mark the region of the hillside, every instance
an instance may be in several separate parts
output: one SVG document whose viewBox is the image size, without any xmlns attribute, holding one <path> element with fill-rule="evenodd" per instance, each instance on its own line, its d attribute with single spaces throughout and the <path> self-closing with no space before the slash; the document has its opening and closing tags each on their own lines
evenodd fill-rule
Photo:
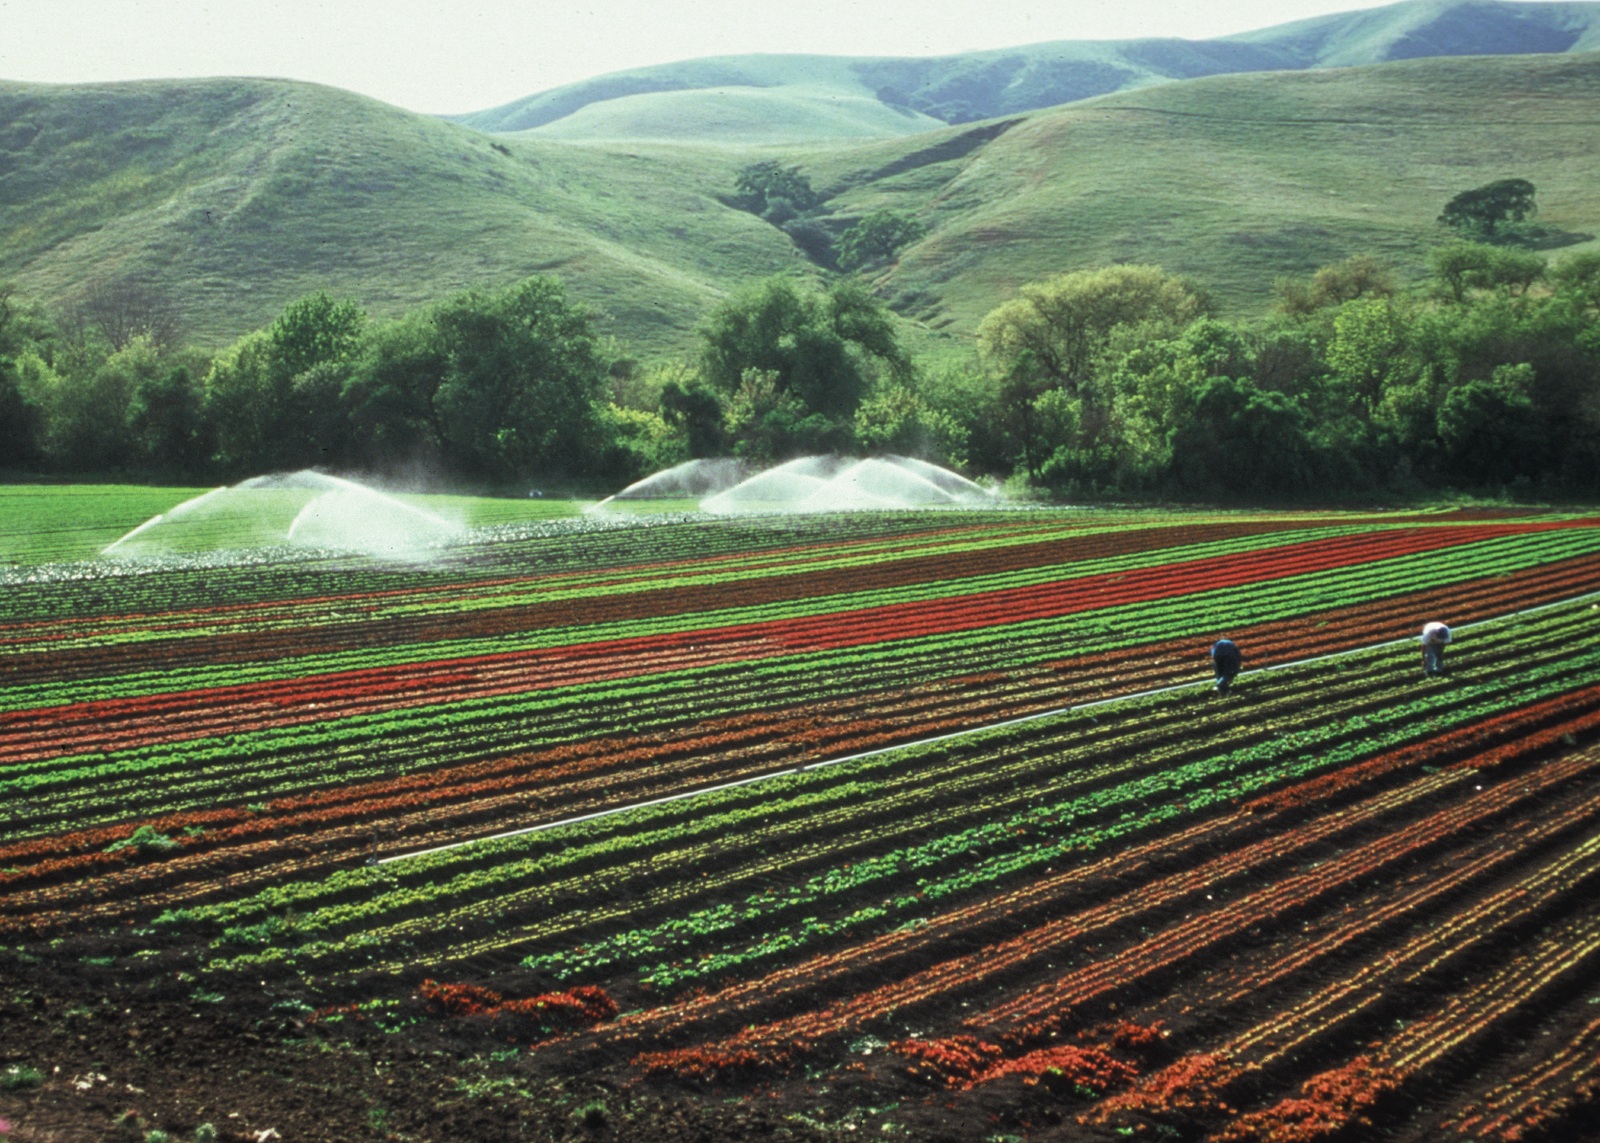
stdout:
<svg viewBox="0 0 1600 1143">
<path fill-rule="evenodd" d="M 67 303 L 92 282 L 136 278 L 172 297 L 196 342 L 213 348 L 269 321 L 289 299 L 319 288 L 356 299 L 376 315 L 392 315 L 471 286 L 496 286 L 535 272 L 557 273 L 628 351 L 646 358 L 685 351 L 697 320 L 729 290 L 774 272 L 818 273 L 782 231 L 723 203 L 740 165 L 769 157 L 800 166 L 824 197 L 821 222 L 835 231 L 880 206 L 913 213 L 930 225 L 927 235 L 872 281 L 906 318 L 915 347 L 961 349 L 980 317 L 1023 282 L 1072 268 L 1121 260 L 1153 262 L 1198 277 L 1233 315 L 1265 308 L 1273 280 L 1365 251 L 1391 257 L 1406 273 L 1419 273 L 1441 206 L 1456 191 L 1514 174 L 1537 184 L 1542 222 L 1571 232 L 1600 232 L 1600 162 L 1592 143 L 1600 117 L 1600 53 L 1401 62 L 1360 68 L 1219 77 L 1153 86 L 1055 109 L 886 139 L 776 149 L 576 143 L 537 137 L 494 137 L 332 89 L 281 81 L 206 81 L 64 87 L 0 84 L 0 275 L 27 297 Z"/>
<path fill-rule="evenodd" d="M 586 302 L 605 311 L 606 327 L 650 347 L 678 341 L 729 283 L 793 268 L 799 257 L 784 235 L 712 197 L 730 185 L 740 158 L 709 153 L 671 160 L 536 142 L 497 143 L 480 133 L 335 89 L 287 81 L 211 80 L 68 86 L 0 84 L 0 279 L 12 279 L 25 294 L 67 302 L 92 281 L 138 278 L 174 299 L 196 341 L 215 346 L 270 320 L 289 299 L 317 289 L 355 298 L 378 314 L 394 314 L 469 287 L 500 284 L 537 272 L 559 273 Z"/>
<path fill-rule="evenodd" d="M 1409 0 L 1385 7 L 1321 17 L 1216 40 L 1065 41 L 931 58 L 860 58 L 784 55 L 714 57 L 614 73 L 539 93 L 504 106 L 455 118 L 464 124 L 487 132 L 559 133 L 560 137 L 690 139 L 786 143 L 869 134 L 892 136 L 906 133 L 906 119 L 857 115 L 849 125 L 838 122 L 838 104 L 870 103 L 952 125 L 1009 115 L 1164 82 L 1232 73 L 1348 67 L 1424 57 L 1553 53 L 1600 49 L 1600 3 L 1509 3 L 1496 0 Z M 745 121 L 728 128 L 725 109 L 730 91 L 747 98 L 784 96 L 785 112 L 753 127 Z M 620 114 L 594 114 L 601 107 Z"/>
<path fill-rule="evenodd" d="M 795 140 L 833 140 L 892 137 L 917 134 L 945 126 L 941 121 L 902 107 L 893 107 L 866 95 L 790 84 L 779 88 L 724 87 L 621 97 L 588 105 L 527 135 L 550 139 L 665 140 L 702 137 L 723 145 L 762 145 L 776 138 Z"/>
<path fill-rule="evenodd" d="M 917 214 L 931 229 L 874 283 L 901 311 L 933 324 L 967 330 L 1018 285 L 1066 268 L 1122 261 L 1155 263 L 1197 277 L 1235 314 L 1265 306 L 1274 277 L 1305 273 L 1358 252 L 1381 255 L 1411 274 L 1420 273 L 1426 248 L 1445 239 L 1434 221 L 1443 203 L 1459 190 L 1515 174 L 1537 185 L 1541 221 L 1578 237 L 1600 231 L 1600 156 L 1591 144 L 1600 122 L 1600 52 L 1575 55 L 1426 60 L 1350 69 L 1211 78 L 1142 89 L 988 125 L 995 137 L 979 142 L 980 128 L 953 129 L 909 142 L 809 152 L 804 165 L 818 185 L 830 187 L 829 208 L 853 218 L 882 206 Z"/>
</svg>

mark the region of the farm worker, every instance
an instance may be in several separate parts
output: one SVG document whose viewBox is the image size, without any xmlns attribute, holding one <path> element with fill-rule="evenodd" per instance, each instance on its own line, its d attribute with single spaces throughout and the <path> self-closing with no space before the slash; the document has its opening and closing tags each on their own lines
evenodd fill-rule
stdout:
<svg viewBox="0 0 1600 1143">
<path fill-rule="evenodd" d="M 1238 647 L 1230 640 L 1225 638 L 1216 642 L 1209 651 L 1216 677 L 1214 690 L 1219 694 L 1226 694 L 1234 679 L 1240 671 L 1242 664 L 1242 657 Z"/>
<path fill-rule="evenodd" d="M 1449 627 L 1439 621 L 1428 622 L 1423 628 L 1421 637 L 1423 669 L 1426 675 L 1433 676 L 1444 674 L 1444 649 L 1452 640 L 1452 634 Z"/>
</svg>

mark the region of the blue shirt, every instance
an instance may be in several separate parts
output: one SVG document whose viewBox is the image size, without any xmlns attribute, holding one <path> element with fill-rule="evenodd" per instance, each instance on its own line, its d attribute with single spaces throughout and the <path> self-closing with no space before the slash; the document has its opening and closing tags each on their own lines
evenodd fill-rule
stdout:
<svg viewBox="0 0 1600 1143">
<path fill-rule="evenodd" d="M 1240 670 L 1242 663 L 1242 657 L 1238 648 L 1231 640 L 1221 639 L 1212 646 L 1210 653 L 1212 659 L 1218 672 L 1236 673 Z"/>
</svg>

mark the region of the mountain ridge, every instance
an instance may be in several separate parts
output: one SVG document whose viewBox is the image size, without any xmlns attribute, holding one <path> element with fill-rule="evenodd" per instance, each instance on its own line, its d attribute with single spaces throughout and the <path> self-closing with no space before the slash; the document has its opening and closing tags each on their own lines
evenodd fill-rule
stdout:
<svg viewBox="0 0 1600 1143">
<path fill-rule="evenodd" d="M 628 99 L 637 108 L 652 97 L 697 92 L 811 87 L 875 101 L 952 125 L 1030 111 L 1159 83 L 1225 74 L 1354 66 L 1447 55 L 1549 54 L 1600 49 L 1600 3 L 1579 0 L 1517 4 L 1502 0 L 1404 0 L 1384 7 L 1318 17 L 1210 40 L 1163 38 L 1098 41 L 1058 41 L 935 57 L 846 57 L 779 54 L 711 57 L 612 73 L 529 96 L 495 108 L 447 118 L 489 133 L 543 132 L 601 106 Z M 561 137 L 684 139 L 682 110 L 662 126 L 637 111 L 626 119 L 627 133 L 617 134 L 616 117 L 591 116 L 596 126 L 566 122 Z M 798 129 L 768 142 L 799 142 L 808 137 Z M 826 116 L 811 137 L 826 137 Z"/>
<path fill-rule="evenodd" d="M 337 89 L 280 80 L 154 81 L 73 87 L 0 83 L 0 272 L 23 299 L 68 309 L 99 283 L 133 282 L 173 300 L 195 345 L 215 349 L 271 321 L 291 299 L 319 290 L 355 300 L 377 318 L 395 317 L 471 287 L 497 287 L 536 273 L 555 273 L 626 354 L 653 361 L 693 351 L 695 324 L 729 292 L 775 273 L 826 279 L 787 231 L 733 205 L 738 170 L 762 159 L 800 168 L 823 198 L 805 225 L 835 236 L 877 209 L 916 217 L 926 232 L 864 279 L 902 318 L 902 332 L 918 353 L 965 353 L 978 320 L 1022 284 L 1070 269 L 1116 262 L 1153 262 L 1210 286 L 1224 314 L 1256 314 L 1272 302 L 1272 283 L 1360 253 L 1385 258 L 1411 279 L 1424 273 L 1428 248 L 1449 238 L 1434 219 L 1458 191 L 1514 175 L 1537 184 L 1541 222 L 1573 234 L 1600 232 L 1600 52 L 1423 60 L 1350 68 L 1219 76 L 1145 87 L 1044 110 L 895 137 L 775 147 L 571 143 L 539 135 L 493 136 Z"/>
</svg>

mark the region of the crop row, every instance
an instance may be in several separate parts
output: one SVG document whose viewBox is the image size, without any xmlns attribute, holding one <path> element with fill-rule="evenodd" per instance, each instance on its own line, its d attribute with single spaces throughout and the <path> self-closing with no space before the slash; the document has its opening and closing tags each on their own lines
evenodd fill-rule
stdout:
<svg viewBox="0 0 1600 1143">
<path fill-rule="evenodd" d="M 1252 1071 L 1289 1061 L 1325 1058 L 1330 1043 L 1358 1040 L 1374 1019 L 1404 1011 L 1401 1029 L 1363 1060 L 1390 1081 L 1369 1097 L 1376 1100 L 1540 995 L 1555 980 L 1600 950 L 1600 920 L 1585 912 L 1559 920 L 1554 931 L 1530 946 L 1517 940 L 1530 921 L 1565 901 L 1600 875 L 1600 839 L 1591 834 L 1598 805 L 1591 787 L 1581 836 L 1523 875 L 1473 899 L 1373 958 L 1369 955 L 1344 975 L 1312 989 L 1274 1015 L 1194 1053 L 1101 1105 L 1088 1119 L 1100 1124 L 1120 1122 L 1132 1113 L 1161 1114 L 1171 1101 L 1170 1081 L 1175 1074 L 1195 1075 L 1199 1059 L 1210 1063 L 1203 1083 L 1191 1085 L 1191 1103 L 1216 1109 L 1246 1083 Z M 1431 1012 L 1407 1011 L 1407 997 L 1430 995 L 1429 982 L 1458 975 L 1460 963 L 1487 955 L 1499 968 L 1473 977 L 1471 985 L 1454 988 L 1443 1006 Z M 1235 1122 L 1236 1138 L 1268 1137 L 1291 1109 L 1283 1102 Z M 1357 1100 L 1329 1119 L 1334 1130 L 1369 1107 Z M 1307 1081 L 1308 1088 L 1331 1088 L 1323 1074 Z M 1597 763 L 1593 752 L 1570 759 L 1569 764 Z"/>
<path fill-rule="evenodd" d="M 876 788 L 862 784 L 868 774 L 908 763 L 884 758 L 774 781 L 759 800 L 747 791 L 709 796 L 693 807 L 663 806 L 613 821 L 588 845 L 542 834 L 411 861 L 397 869 L 272 890 L 255 908 L 295 908 L 297 933 L 306 938 L 332 925 L 337 938 L 293 950 L 300 959 L 336 955 L 345 937 L 357 930 L 379 942 L 413 936 L 435 925 L 481 919 L 481 900 L 502 914 L 492 939 L 498 949 L 550 935 L 548 922 L 523 932 L 508 922 L 526 898 L 543 906 L 570 899 L 591 924 L 618 911 L 586 897 L 595 893 L 614 894 L 632 878 L 671 883 L 674 866 L 702 868 L 714 852 L 727 871 L 691 883 L 689 894 L 724 893 L 733 885 L 760 880 L 767 863 L 793 870 L 819 858 L 847 859 L 851 872 L 812 879 L 850 898 L 866 884 L 944 866 L 962 893 L 1056 859 L 1063 848 L 1092 844 L 1094 831 L 1120 837 L 1117 818 L 1129 807 L 1143 807 L 1146 826 L 1268 784 L 1369 754 L 1389 737 L 1415 734 L 1414 709 L 1395 701 L 1398 680 L 1359 700 L 1343 720 L 1333 703 L 1326 723 L 1283 742 L 1255 741 L 1187 763 L 1170 752 L 1140 752 L 1135 735 L 1127 763 L 1085 770 L 1060 746 L 1082 730 L 1065 726 L 1046 739 L 1043 732 L 1001 734 L 1000 745 L 1017 760 L 1009 767 L 991 754 L 952 757 L 944 782 L 938 766 L 912 764 L 924 783 L 902 780 Z M 1501 708 L 1569 690 L 1595 668 L 1590 658 L 1558 637 L 1546 663 L 1534 650 L 1516 679 L 1469 687 L 1452 719 L 1481 718 Z M 926 837 L 937 821 L 959 822 L 965 816 L 985 823 L 874 862 L 853 854 L 835 836 L 852 821 L 874 820 L 868 844 L 884 850 L 897 836 Z M 683 902 L 637 886 L 627 891 L 632 907 L 679 910 Z M 973 860 L 998 847 L 1028 850 L 1028 860 L 996 857 L 988 877 L 972 871 Z M 249 917 L 248 903 L 223 905 L 213 919 Z M 815 902 L 771 900 L 774 914 L 815 907 Z M 1007 819 L 1003 806 L 1031 800 L 1036 806 Z M 342 895 L 347 899 L 318 912 L 316 898 Z M 914 806 L 945 804 L 932 819 L 917 814 Z M 1537 644 L 1562 627 L 1531 631 L 1527 641 Z M 394 889 L 374 894 L 358 890 L 397 879 Z M 1042 774 L 1057 773 L 1058 804 Z M 754 855 L 749 866 L 732 863 L 736 850 Z M 438 875 L 453 864 L 466 869 L 442 881 Z M 557 880 L 562 868 L 579 870 L 566 881 Z M 290 950 L 272 949 L 268 959 L 282 959 Z M 1173 801 L 1151 809 L 1151 800 L 1163 796 Z M 1244 782 L 1224 781 L 1234 772 L 1247 776 Z M 395 911 L 414 920 L 385 921 Z M 736 845 L 714 840 L 731 834 Z M 1327 686 L 1325 674 L 1310 689 Z M 1304 701 L 1292 694 L 1286 707 Z"/>
<path fill-rule="evenodd" d="M 1094 947 L 1108 936 L 1151 921 L 1187 902 L 1221 897 L 1113 954 L 1101 953 L 1073 972 L 1055 976 L 965 1018 L 965 1025 L 976 1032 L 997 1029 L 1022 1044 L 1059 1032 L 1062 1020 L 1137 983 L 1268 924 L 1279 925 L 1335 892 L 1447 838 L 1471 835 L 1475 823 L 1495 820 L 1515 805 L 1535 803 L 1540 795 L 1590 773 L 1600 762 L 1592 757 L 1540 769 L 1534 782 L 1501 783 L 1482 796 L 1455 801 L 1418 819 L 1381 832 L 1363 845 L 1342 844 L 1347 856 L 1303 872 L 1272 877 L 1274 865 L 1361 827 L 1415 810 L 1470 783 L 1467 772 L 1426 774 L 1369 800 L 1234 848 L 1219 856 L 1035 924 L 1024 932 L 800 1015 L 748 1027 L 718 1047 L 746 1058 L 754 1050 L 772 1059 L 788 1059 L 825 1041 L 959 997 L 971 997 L 1049 958 L 1060 959 L 1079 944 Z M 630 1039 L 649 1027 L 653 1037 L 683 1026 L 685 1014 L 668 1009 L 648 1012 L 628 1021 Z M 795 983 L 778 973 L 762 982 L 764 999 L 792 991 Z M 1593 822 L 1598 806 L 1592 795 L 1565 828 Z M 1020 921 L 1013 901 L 994 902 L 991 915 Z M 699 1020 L 720 1006 L 712 997 L 694 1003 Z M 801 963 L 791 973 L 802 982 L 813 978 L 816 966 Z M 1266 886 L 1233 896 L 1238 887 L 1265 876 Z M 834 977 L 827 992 L 836 995 L 840 982 Z M 977 918 L 962 917 L 964 930 Z"/>
<path fill-rule="evenodd" d="M 876 629 L 875 639 L 932 630 L 957 631 L 1011 616 L 1056 615 L 1148 600 L 1176 591 L 1182 595 L 1259 579 L 1276 579 L 1348 563 L 1366 563 L 1410 550 L 1449 546 L 1453 551 L 1435 563 L 1485 574 L 1498 570 L 1506 544 L 1483 543 L 1481 528 L 1400 531 L 1374 538 L 1357 536 L 1145 566 L 1150 556 L 1116 558 L 1103 569 L 1044 567 L 995 577 L 923 581 L 892 590 L 785 599 L 773 604 L 608 619 L 591 611 L 561 613 L 570 622 L 552 632 L 518 613 L 504 617 L 508 625 L 487 637 L 395 645 L 369 631 L 362 651 L 303 655 L 276 662 L 186 668 L 169 662 L 159 671 L 143 671 L 95 682 L 13 687 L 11 709 L 55 705 L 69 695 L 75 703 L 140 693 L 189 692 L 275 678 L 328 677 L 330 673 L 440 659 L 462 667 L 495 661 L 496 656 L 585 646 L 627 648 L 639 641 L 686 635 L 696 641 L 776 638 L 788 645 L 839 636 L 843 615 L 852 627 Z M 1595 533 L 1571 528 L 1532 545 L 1516 545 L 1517 534 L 1502 534 L 1513 545 L 1546 551 L 1545 559 L 1594 551 Z M 1025 587 L 1003 587 L 1004 581 L 1023 576 Z M 137 664 L 138 647 L 120 652 Z M 895 596 L 910 594 L 910 600 L 896 603 Z"/>
<path fill-rule="evenodd" d="M 948 668 L 951 674 L 967 673 L 985 656 L 990 666 L 1025 667 L 1045 658 L 1041 651 L 1060 646 L 1062 638 L 1072 639 L 1079 652 L 1102 652 L 1156 635 L 1193 627 L 1234 613 L 1239 620 L 1291 618 L 1309 594 L 1332 603 L 1369 597 L 1384 572 L 1368 568 L 1364 574 L 1334 572 L 1193 597 L 1033 621 L 1022 621 L 974 634 L 958 630 L 877 646 L 877 631 L 857 631 L 857 643 L 840 648 L 845 654 L 831 657 L 839 665 L 817 663 L 817 652 L 791 654 L 777 665 L 781 672 L 837 673 L 871 657 L 881 664 L 885 658 L 922 663 L 946 647 L 962 657 Z M 0 740 L 7 744 L 3 754 L 16 762 L 39 756 L 41 749 L 71 758 L 75 741 L 56 721 L 63 717 L 95 718 L 95 730 L 86 731 L 80 747 L 99 754 L 119 748 L 120 725 L 113 716 L 113 706 L 92 703 L 68 708 L 41 711 L 32 717 L 44 720 L 34 739 L 25 724 L 12 726 Z M 754 639 L 776 640 L 785 645 L 773 650 L 764 641 L 728 666 L 675 671 L 670 658 L 658 675 L 630 688 L 634 702 L 657 690 L 716 687 L 715 675 L 737 671 L 749 678 L 746 664 L 804 641 L 791 628 L 782 639 L 772 626 L 736 632 Z M 504 693 L 486 700 L 449 702 L 448 717 L 456 723 L 482 721 L 513 713 L 504 708 L 521 704 L 543 709 L 571 700 L 562 688 L 560 675 L 544 684 L 555 693 L 547 700 L 536 694 L 540 685 L 537 656 L 525 661 L 531 680 L 501 684 Z M 320 698 L 318 689 L 333 681 L 325 678 L 313 684 L 298 684 L 306 698 L 298 699 L 294 691 L 276 697 L 269 688 L 264 697 L 272 713 L 264 719 L 268 725 L 323 723 L 340 712 Z M 403 677 L 387 672 L 366 680 L 378 708 L 425 710 L 432 697 L 424 685 L 407 692 Z M 243 695 L 235 688 L 213 693 L 227 724 L 236 734 L 250 725 L 237 705 Z M 467 673 L 508 669 L 504 658 L 487 661 L 452 661 L 438 665 L 459 682 Z M 205 696 L 184 694 L 151 701 L 157 718 L 175 703 L 198 704 Z M 1449 576 L 1449 570 L 1417 566 L 1411 573 L 1419 582 Z M 593 654 L 636 652 L 637 642 L 592 647 Z M 628 678 L 629 666 L 600 667 L 601 678 Z M 1400 568 L 1379 565 L 1390 577 L 1407 587 Z M 178 732 L 177 736 L 203 736 L 206 728 L 203 718 L 198 728 Z M 814 639 L 825 640 L 832 634 L 826 625 L 818 627 Z M 709 639 L 708 633 L 698 632 L 680 639 Z M 1518 553 L 1524 566 L 1538 553 Z M 290 709 L 297 704 L 308 707 L 296 718 Z M 160 742 L 173 734 L 162 724 Z M 1572 586 L 1581 586 L 1594 581 L 1580 577 Z M 1096 640 L 1096 631 L 1113 637 Z M 1005 656 L 995 664 L 995 653 Z"/>
<path fill-rule="evenodd" d="M 39 794 L 63 817 L 91 818 L 91 807 L 121 798 L 135 798 L 157 789 L 171 796 L 191 789 L 198 805 L 212 804 L 216 798 L 203 796 L 209 780 L 218 791 L 231 791 L 238 801 L 252 800 L 271 791 L 249 788 L 245 766 L 250 755 L 225 749 L 219 752 L 213 765 L 207 766 L 203 752 L 192 753 L 179 763 L 164 752 L 152 751 L 148 763 L 121 761 L 114 768 L 99 763 L 77 775 L 69 766 L 28 774 L 34 767 L 20 766 L 11 768 L 13 793 L 7 807 L 20 818 L 31 799 L 27 792 L 27 783 L 45 783 Z M 261 763 L 276 761 L 292 784 L 284 793 L 293 793 L 296 785 L 303 791 L 307 778 L 293 751 L 275 743 L 276 749 L 262 752 Z M 350 765 L 334 765 L 324 749 L 317 773 L 330 785 L 342 785 L 358 780 L 362 771 Z M 368 763 L 381 773 L 382 761 L 371 757 L 377 748 L 358 735 L 351 741 L 352 758 Z M 79 787 L 82 792 L 75 800 L 52 791 L 82 781 L 91 776 L 95 783 Z M 442 774 L 437 784 L 440 799 L 450 801 L 449 785 L 458 775 Z M 150 779 L 168 768 L 183 780 L 150 786 Z M 307 748 L 315 750 L 319 742 L 325 741 L 326 728 L 315 728 L 308 736 Z M 1302 631 L 1285 630 L 1291 648 L 1301 646 Z M 447 743 L 450 736 L 439 732 L 432 741 Z M 697 704 L 703 717 L 707 703 L 702 696 Z M 843 683 L 860 685 L 854 677 L 843 676 Z M 842 679 L 836 674 L 825 679 L 837 685 Z M 884 680 L 880 674 L 869 680 L 881 686 Z M 1181 661 L 1174 661 L 1174 670 L 1186 670 Z M 529 766 L 536 767 L 543 763 L 531 757 Z M 423 748 L 429 743 L 425 740 L 411 744 Z M 1092 673 L 1087 681 L 1091 686 L 1097 682 Z M 583 715 L 574 716 L 580 727 Z M 419 730 L 429 724 L 418 721 Z M 903 734 L 917 730 L 914 724 Z M 473 741 L 462 735 L 469 747 Z M 452 743 L 459 749 L 462 741 Z"/>
<path fill-rule="evenodd" d="M 752 553 L 715 554 L 692 559 L 653 562 L 579 572 L 538 572 L 488 578 L 430 577 L 419 585 L 315 594 L 273 600 L 215 601 L 165 610 L 133 609 L 127 613 L 32 621 L 0 628 L 14 649 L 44 643 L 57 654 L 86 640 L 113 641 L 130 636 L 146 639 L 174 635 L 190 638 L 242 630 L 252 635 L 283 629 L 305 631 L 308 624 L 335 618 L 359 618 L 366 623 L 418 614 L 434 620 L 487 606 L 509 607 L 525 601 L 547 604 L 554 598 L 601 598 L 621 590 L 645 591 L 660 597 L 665 583 L 679 596 L 702 584 L 725 586 L 750 577 L 779 575 L 813 580 L 831 571 L 847 571 L 869 577 L 894 577 L 904 565 L 934 558 L 958 569 L 978 556 L 981 565 L 1018 559 L 1069 558 L 1092 535 L 1091 547 L 1160 546 L 1189 534 L 1221 533 L 1222 528 L 1159 528 L 1130 533 L 1146 540 L 1107 536 L 1102 530 L 1058 525 L 1009 530 L 933 530 L 893 541 L 833 541 Z M 15 672 L 15 659 L 5 666 Z"/>
<path fill-rule="evenodd" d="M 336 787 L 321 795 L 304 795 L 259 809 L 209 809 L 146 823 L 174 836 L 181 830 L 206 830 L 206 834 L 183 841 L 206 853 L 218 846 L 249 846 L 251 854 L 285 848 L 297 831 L 314 841 L 325 865 L 343 851 L 368 852 L 373 841 L 369 821 L 386 818 L 397 831 L 408 827 L 394 813 L 416 814 L 435 830 L 458 828 L 491 813 L 498 820 L 536 807 L 544 819 L 594 808 L 626 787 L 638 798 L 671 793 L 693 781 L 744 776 L 797 756 L 802 760 L 829 746 L 867 748 L 964 721 L 969 723 L 1058 702 L 1062 694 L 1053 678 L 1044 678 L 1042 695 L 1032 699 L 999 681 L 982 684 L 996 693 L 992 700 L 943 689 L 906 704 L 907 723 L 896 733 L 893 709 L 872 709 L 883 701 L 869 696 L 834 716 L 845 725 L 830 733 L 815 711 L 788 725 L 783 720 L 746 719 L 738 726 L 695 726 L 666 741 L 656 737 L 632 744 L 611 739 L 462 769 L 434 771 L 362 787 Z M 0 864 L 46 861 L 42 873 L 53 876 L 52 857 L 66 869 L 74 852 L 80 874 L 93 867 L 115 870 L 127 868 L 131 854 L 100 852 L 132 831 L 132 826 L 81 832 L 0 850 Z M 1316 647 L 1316 636 L 1338 635 L 1337 625 L 1314 636 L 1290 627 L 1273 633 L 1301 652 Z M 122 878 L 118 897 L 126 896 L 130 880 L 159 880 L 167 868 L 135 865 Z M 1090 669 L 1084 683 L 1076 669 L 1067 676 L 1084 692 L 1106 672 Z M 237 776 L 226 760 L 218 765 L 218 781 L 224 789 Z M 558 796 L 551 780 L 571 786 L 571 794 Z M 191 862 L 202 869 L 209 860 L 198 851 Z M 634 774 L 663 774 L 643 784 Z M 857 725 L 855 720 L 869 714 L 880 721 Z M 448 818 L 438 813 L 459 804 Z M 1170 669 L 1188 670 L 1180 659 Z M 238 874 L 236 860 L 225 867 Z"/>
<path fill-rule="evenodd" d="M 1098 534 L 1064 552 L 1059 544 L 1046 546 L 1047 560 L 1022 558 L 1022 566 L 1005 571 L 1009 556 L 1028 556 L 1032 550 L 966 551 L 960 560 L 917 558 L 837 577 L 802 576 L 764 577 L 741 592 L 720 583 L 701 593 L 686 591 L 683 584 L 642 577 L 639 590 L 624 600 L 605 600 L 579 589 L 575 605 L 542 603 L 536 608 L 513 608 L 467 625 L 457 615 L 429 613 L 429 630 L 371 622 L 364 608 L 355 613 L 363 622 L 337 624 L 347 642 L 362 632 L 354 648 L 389 648 L 421 636 L 437 657 L 467 658 L 496 651 L 494 639 L 557 627 L 586 633 L 561 637 L 566 642 L 612 641 L 650 631 L 651 625 L 677 631 L 685 625 L 680 616 L 694 617 L 690 629 L 735 626 L 886 605 L 908 598 L 921 601 L 1062 581 L 1086 580 L 1176 560 L 1212 557 L 1271 543 L 1290 544 L 1295 537 L 1318 536 L 1329 530 L 1261 536 L 1248 535 L 1189 544 L 1191 529 L 1163 529 L 1142 546 L 1122 536 Z M 315 639 L 318 615 L 299 616 L 294 637 L 279 644 L 292 654 L 300 673 L 324 673 L 334 665 Z M 194 640 L 182 649 L 185 659 L 168 659 L 162 676 L 165 686 L 192 691 L 199 681 L 175 673 L 190 659 L 231 661 L 231 640 Z M 97 650 L 91 662 L 102 672 L 115 672 L 123 662 L 139 667 L 150 648 L 113 643 Z M 51 646 L 49 659 L 39 664 L 53 676 L 61 671 L 66 648 Z M 248 651 L 262 658 L 268 649 L 252 638 Z M 17 702 L 34 694 L 17 679 Z M 1455 537 L 1455 529 L 1436 529 L 1427 535 Z M 140 675 L 119 680 L 123 689 L 136 684 Z M 336 660 L 349 670 L 350 650 Z M 545 587 L 546 600 L 561 593 Z M 1159 540 L 1177 540 L 1177 547 L 1159 544 Z M 5 666 L 22 667 L 14 658 Z"/>
</svg>

